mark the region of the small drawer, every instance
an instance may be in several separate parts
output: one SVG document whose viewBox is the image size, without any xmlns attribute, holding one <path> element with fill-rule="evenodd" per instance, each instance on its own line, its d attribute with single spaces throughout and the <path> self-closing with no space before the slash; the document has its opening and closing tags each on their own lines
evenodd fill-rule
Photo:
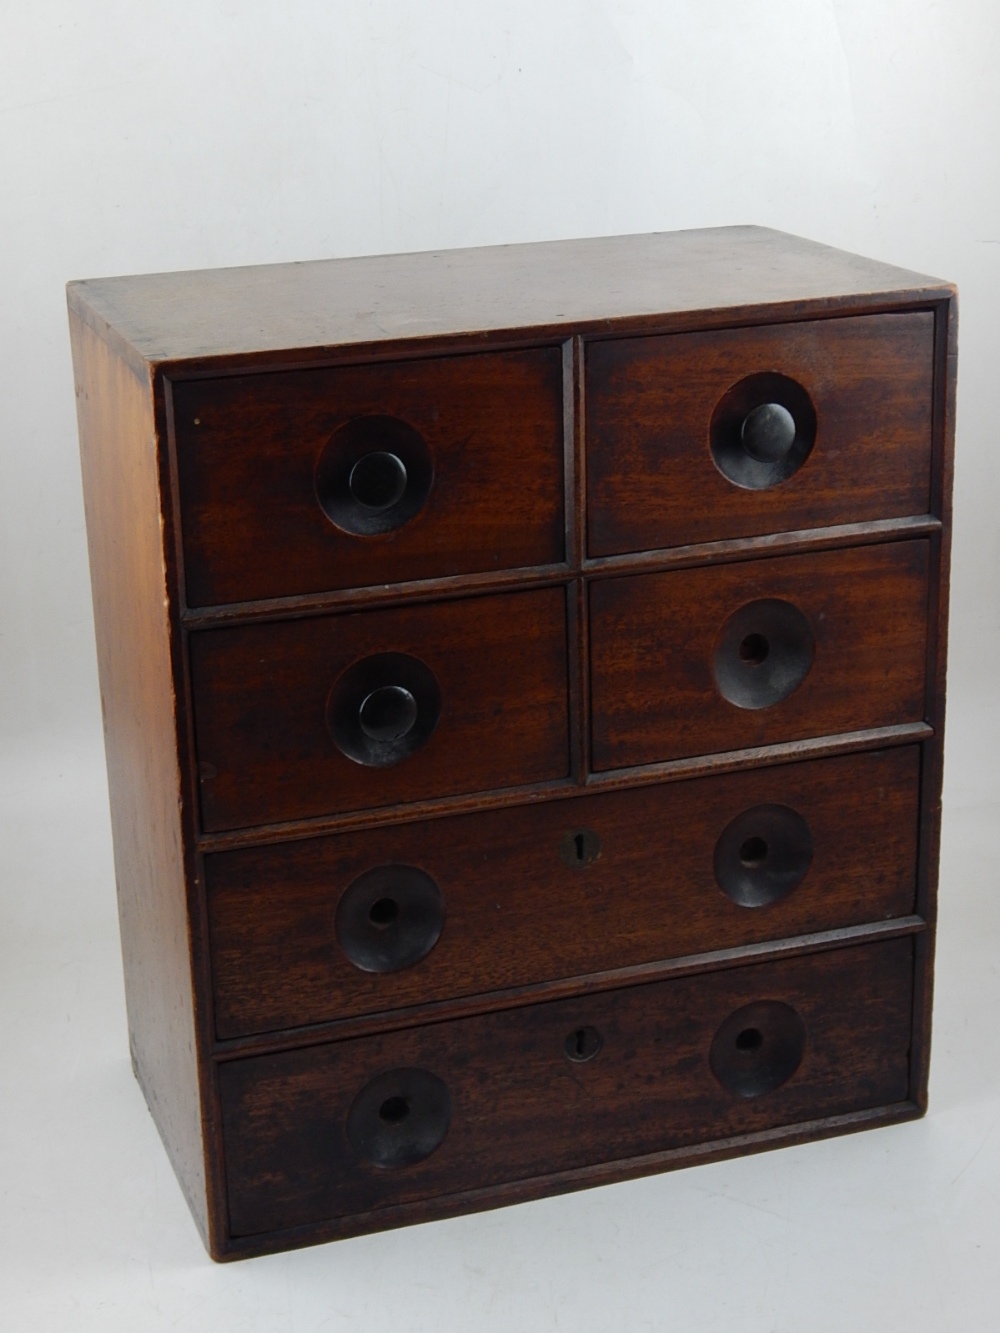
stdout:
<svg viewBox="0 0 1000 1333">
<path fill-rule="evenodd" d="M 249 1236 L 541 1177 L 558 1189 L 559 1174 L 605 1162 L 641 1169 L 642 1158 L 674 1149 L 902 1102 L 908 1095 L 913 952 L 909 938 L 585 996 L 313 1048 L 225 1062 L 219 1070 L 231 1235 Z"/>
<path fill-rule="evenodd" d="M 886 545 L 604 580 L 590 586 L 592 725 L 593 768 L 606 770 L 923 720 L 924 715 L 929 543 L 924 539 Z"/>
<path fill-rule="evenodd" d="M 560 562 L 564 557 L 562 362 L 558 347 L 180 382 L 173 385 L 173 415 L 180 486 L 187 602 L 199 606 Z"/>
<path fill-rule="evenodd" d="M 929 512 L 934 319 L 930 311 L 820 320 L 791 324 L 596 342 L 586 349 L 586 411 L 588 486 L 588 547 L 591 557 L 846 523 L 922 514 Z"/>
<path fill-rule="evenodd" d="M 190 635 L 190 654 L 203 828 L 215 831 L 565 778 L 568 772 L 566 605 L 563 587 L 444 603 L 201 631 Z"/>
<path fill-rule="evenodd" d="M 229 1038 L 544 982 L 906 915 L 914 910 L 920 749 L 911 746 L 645 788 L 209 855 L 205 863 L 217 1034 Z"/>
</svg>

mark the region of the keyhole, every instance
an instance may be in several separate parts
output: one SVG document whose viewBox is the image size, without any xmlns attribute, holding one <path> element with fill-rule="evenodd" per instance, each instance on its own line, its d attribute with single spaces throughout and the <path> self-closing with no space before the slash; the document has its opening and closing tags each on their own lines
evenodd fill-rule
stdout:
<svg viewBox="0 0 1000 1333">
<path fill-rule="evenodd" d="M 600 838 L 593 830 L 584 828 L 571 830 L 564 835 L 560 847 L 560 856 L 564 863 L 575 869 L 579 869 L 589 866 L 600 856 L 601 846 Z"/>
<path fill-rule="evenodd" d="M 564 1043 L 564 1051 L 568 1058 L 574 1062 L 580 1063 L 585 1062 L 595 1057 L 603 1046 L 603 1037 L 595 1027 L 587 1025 L 579 1028 L 569 1033 Z"/>
<path fill-rule="evenodd" d="M 408 1099 L 402 1096 L 394 1096 L 383 1101 L 379 1108 L 379 1118 L 387 1123 L 394 1124 L 398 1123 L 405 1119 L 409 1112 L 410 1106 Z"/>
</svg>

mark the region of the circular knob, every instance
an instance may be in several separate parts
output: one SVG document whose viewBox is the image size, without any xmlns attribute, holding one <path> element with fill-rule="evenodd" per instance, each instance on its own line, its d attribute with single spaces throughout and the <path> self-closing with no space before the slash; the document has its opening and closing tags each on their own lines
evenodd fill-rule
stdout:
<svg viewBox="0 0 1000 1333">
<path fill-rule="evenodd" d="M 363 700 L 359 709 L 359 722 L 362 732 L 371 740 L 384 743 L 398 741 L 407 735 L 415 724 L 418 714 L 417 704 L 412 693 L 401 685 L 386 685 L 371 691 Z"/>
<path fill-rule="evenodd" d="M 338 749 L 349 759 L 369 767 L 388 767 L 401 762 L 425 745 L 437 727 L 442 705 L 441 692 L 434 674 L 424 662 L 405 653 L 379 653 L 356 661 L 334 683 L 327 698 L 326 715 L 327 728 Z"/>
<path fill-rule="evenodd" d="M 411 865 L 391 864 L 373 868 L 352 881 L 337 904 L 335 926 L 338 943 L 352 964 L 363 971 L 378 973 L 394 972 L 414 965 L 430 953 L 441 935 L 445 915 L 444 900 L 439 885 L 425 872 Z"/>
<path fill-rule="evenodd" d="M 428 443 L 412 425 L 401 419 L 385 415 L 373 415 L 354 419 L 341 426 L 330 438 L 317 459 L 314 479 L 316 499 L 328 519 L 343 532 L 364 538 L 395 531 L 411 521 L 426 504 L 434 481 L 433 459 Z"/>
<path fill-rule="evenodd" d="M 350 472 L 348 482 L 350 493 L 357 502 L 365 508 L 374 511 L 380 511 L 390 508 L 402 498 L 407 485 L 407 471 L 404 463 L 396 454 L 384 451 L 376 451 L 365 455 L 356 462 Z"/>
<path fill-rule="evenodd" d="M 764 1000 L 749 1004 L 733 1012 L 718 1028 L 710 1047 L 710 1065 L 715 1078 L 731 1093 L 742 1098 L 752 1098 L 774 1090 L 789 1080 L 799 1068 L 805 1050 L 806 1029 L 798 1013 L 790 1006 L 780 1001 Z"/>
<path fill-rule="evenodd" d="M 788 697 L 805 679 L 811 668 L 815 651 L 815 641 L 807 618 L 794 604 L 778 599 L 761 599 L 741 606 L 725 621 L 716 643 L 712 671 L 719 691 L 726 700 L 737 707 L 752 710 L 769 707 Z"/>
<path fill-rule="evenodd" d="M 817 433 L 816 409 L 806 389 L 795 380 L 775 372 L 750 374 L 730 387 L 715 406 L 710 424 L 709 439 L 712 458 L 719 471 L 732 485 L 749 490 L 765 490 L 783 484 L 802 467 L 814 446 Z"/>
<path fill-rule="evenodd" d="M 793 890 L 805 877 L 813 859 L 813 840 L 808 824 L 794 809 L 776 804 L 762 804 L 743 811 L 727 825 L 716 843 L 713 864 L 716 882 L 737 906 L 755 908 L 778 902 Z"/>
<path fill-rule="evenodd" d="M 386 1169 L 410 1166 L 430 1156 L 442 1143 L 450 1126 L 451 1100 L 447 1086 L 440 1078 L 426 1070 L 415 1068 L 400 1068 L 386 1071 L 372 1079 L 356 1096 L 347 1117 L 347 1134 L 354 1152 L 373 1166 Z"/>
<path fill-rule="evenodd" d="M 740 436 L 743 447 L 753 458 L 763 462 L 775 463 L 785 458 L 795 443 L 796 433 L 796 424 L 791 412 L 779 403 L 768 402 L 754 408 L 743 419 Z"/>
</svg>

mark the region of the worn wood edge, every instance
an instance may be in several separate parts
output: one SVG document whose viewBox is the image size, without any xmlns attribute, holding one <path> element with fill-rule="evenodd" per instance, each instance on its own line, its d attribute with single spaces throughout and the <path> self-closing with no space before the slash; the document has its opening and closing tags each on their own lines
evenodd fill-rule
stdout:
<svg viewBox="0 0 1000 1333">
<path fill-rule="evenodd" d="M 500 326 L 488 330 L 406 335 L 379 340 L 305 345 L 274 351 L 217 352 L 182 358 L 153 353 L 146 356 L 90 305 L 81 290 L 86 282 L 68 284 L 68 299 L 79 307 L 81 316 L 102 337 L 120 347 L 122 356 L 175 378 L 199 379 L 300 369 L 318 369 L 360 363 L 449 356 L 559 344 L 573 334 L 588 342 L 627 337 L 649 337 L 866 315 L 910 313 L 931 309 L 954 293 L 953 285 L 943 282 L 914 287 L 793 300 L 582 320 L 567 319 L 543 324 Z"/>
<path fill-rule="evenodd" d="M 929 930 L 916 942 L 911 1047 L 910 1096 L 922 1109 L 927 1107 L 930 1070 L 935 948 L 944 768 L 944 742 L 956 406 L 958 321 L 957 293 L 953 292 L 950 300 L 941 306 L 936 315 L 933 455 L 932 460 L 932 503 L 942 523 L 940 535 L 932 541 L 932 555 L 936 567 L 929 591 L 929 629 L 927 651 L 927 718 L 934 728 L 934 738 L 922 750 L 916 910 L 929 921 Z"/>
<path fill-rule="evenodd" d="M 296 841 L 333 833 L 404 824 L 436 818 L 564 799 L 603 792 L 743 770 L 925 741 L 933 735 L 933 729 L 923 722 L 915 722 L 645 765 L 641 767 L 606 771 L 591 775 L 583 785 L 563 780 L 374 808 L 341 814 L 201 834 L 199 848 L 205 854 L 279 842 Z"/>
<path fill-rule="evenodd" d="M 445 1022 L 489 1012 L 519 1008 L 564 999 L 767 962 L 922 934 L 927 924 L 915 914 L 902 917 L 771 940 L 502 989 L 393 1010 L 373 1012 L 342 1019 L 216 1041 L 213 1058 L 221 1062 L 249 1055 L 267 1054 Z"/>
<path fill-rule="evenodd" d="M 206 1100 L 205 1030 L 199 1019 L 190 906 L 193 891 L 186 870 L 194 833 L 183 798 L 185 757 L 177 748 L 178 728 L 176 598 L 164 501 L 165 454 L 150 373 L 120 355 L 70 308 L 69 321 L 77 396 L 81 462 L 99 670 L 132 1067 L 196 1225 L 208 1246 L 220 1232 L 211 1205 L 213 1182 L 203 1134 Z M 132 508 L 147 506 L 140 525 L 127 518 L 118 491 L 127 492 Z M 156 708 L 152 720 L 137 694 L 146 689 Z M 139 615 L 129 597 L 139 588 Z M 170 977 L 171 966 L 184 974 Z"/>
<path fill-rule="evenodd" d="M 490 593 L 557 585 L 581 574 L 590 578 L 619 576 L 733 562 L 761 557 L 884 543 L 938 533 L 942 522 L 933 515 L 919 515 L 774 533 L 589 559 L 582 556 L 564 563 L 333 590 L 328 592 L 190 608 L 182 613 L 185 626 L 191 629 L 316 616 L 344 610 L 370 609 L 486 595 Z M 582 464 L 577 467 L 582 483 Z"/>
<path fill-rule="evenodd" d="M 171 619 L 170 643 L 174 674 L 178 752 L 184 793 L 181 815 L 185 860 L 195 1019 L 198 1045 L 201 1120 L 206 1171 L 206 1202 L 210 1249 L 216 1238 L 227 1234 L 229 1224 L 222 1115 L 214 1065 L 204 1057 L 214 1042 L 216 1028 L 214 1008 L 215 995 L 203 858 L 197 846 L 200 795 L 195 758 L 197 753 L 188 637 L 183 631 L 178 612 Z M 180 609 L 185 603 L 185 573 L 178 460 L 170 442 L 174 439 L 173 398 L 170 382 L 153 371 L 151 375 L 159 454 L 163 519 L 162 538 L 167 559 L 167 580 L 172 604 Z"/>
<path fill-rule="evenodd" d="M 664 1151 L 486 1187 L 286 1230 L 230 1238 L 211 1252 L 213 1260 L 225 1262 L 308 1246 L 520 1203 L 728 1159 L 919 1119 L 925 1113 L 914 1102 L 905 1101 Z"/>
<path fill-rule="evenodd" d="M 883 544 L 938 532 L 942 524 L 934 515 L 916 515 L 896 518 L 781 532 L 659 549 L 592 558 L 584 563 L 584 573 L 593 578 L 623 576 L 639 573 L 667 572 L 676 569 L 736 562 L 766 556 Z"/>
</svg>

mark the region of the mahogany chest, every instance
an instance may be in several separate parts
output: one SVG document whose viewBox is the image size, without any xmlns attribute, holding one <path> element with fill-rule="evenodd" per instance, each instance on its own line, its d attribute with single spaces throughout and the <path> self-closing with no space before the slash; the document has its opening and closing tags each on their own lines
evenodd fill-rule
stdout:
<svg viewBox="0 0 1000 1333">
<path fill-rule="evenodd" d="M 925 1109 L 940 801 L 957 304 L 951 285 L 760 228 L 725 229 L 91 281 L 68 287 L 133 1066 L 204 1239 L 218 1260 L 281 1249 L 918 1116 Z"/>
</svg>

